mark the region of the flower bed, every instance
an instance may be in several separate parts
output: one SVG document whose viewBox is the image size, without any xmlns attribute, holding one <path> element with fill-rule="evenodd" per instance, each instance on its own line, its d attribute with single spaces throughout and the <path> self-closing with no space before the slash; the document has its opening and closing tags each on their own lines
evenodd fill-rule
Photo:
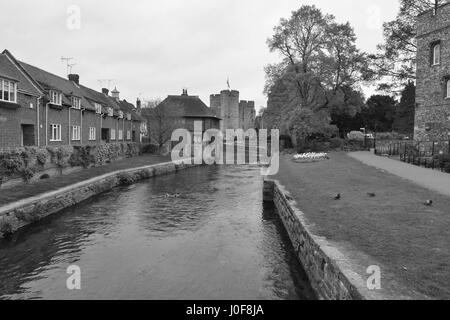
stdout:
<svg viewBox="0 0 450 320">
<path fill-rule="evenodd" d="M 328 160 L 329 158 L 327 153 L 306 153 L 302 154 L 298 154 L 293 157 L 294 162 L 303 163 L 309 163 L 321 161 Z"/>
</svg>

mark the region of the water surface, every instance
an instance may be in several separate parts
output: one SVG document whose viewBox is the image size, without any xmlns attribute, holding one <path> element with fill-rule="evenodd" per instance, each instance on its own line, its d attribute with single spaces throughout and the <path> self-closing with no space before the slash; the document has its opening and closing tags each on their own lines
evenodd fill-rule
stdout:
<svg viewBox="0 0 450 320">
<path fill-rule="evenodd" d="M 179 173 L 155 178 L 133 186 L 114 189 L 26 228 L 9 239 L 0 240 L 0 299 L 240 299 L 310 299 L 314 298 L 305 274 L 296 259 L 281 222 L 271 206 L 264 206 L 262 199 L 262 179 L 257 168 L 241 166 L 213 166 L 188 169 Z M 71 264 L 81 267 L 81 290 L 67 290 L 66 281 L 69 276 L 66 271 Z M 165 196 L 180 193 L 178 198 Z"/>
</svg>

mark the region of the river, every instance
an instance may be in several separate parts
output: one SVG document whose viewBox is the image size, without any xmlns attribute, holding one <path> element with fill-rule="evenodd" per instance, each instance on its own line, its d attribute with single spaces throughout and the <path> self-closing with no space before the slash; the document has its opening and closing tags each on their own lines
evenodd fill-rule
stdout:
<svg viewBox="0 0 450 320">
<path fill-rule="evenodd" d="M 315 298 L 302 267 L 295 258 L 291 244 L 279 218 L 271 205 L 264 205 L 262 199 L 262 179 L 257 168 L 246 166 L 204 166 L 190 169 L 174 174 L 154 178 L 130 187 L 121 187 L 95 197 L 25 228 L 9 238 L 0 240 L 0 299 L 216 299 L 247 300 L 262 299 L 291 300 Z M 81 271 L 81 290 L 68 290 L 66 283 L 68 278 L 67 267 L 77 265 Z"/>
</svg>

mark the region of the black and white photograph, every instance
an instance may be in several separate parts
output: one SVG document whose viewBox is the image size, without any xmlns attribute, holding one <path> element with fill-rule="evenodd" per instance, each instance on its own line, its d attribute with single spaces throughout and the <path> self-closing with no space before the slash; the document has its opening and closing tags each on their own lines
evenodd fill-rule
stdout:
<svg viewBox="0 0 450 320">
<path fill-rule="evenodd" d="M 67 302 L 146 302 L 169 313 L 176 319 L 270 319 L 286 308 L 300 310 L 313 302 L 319 311 L 321 303 L 339 300 L 413 301 L 450 300 L 450 1 L 438 0 L 70 0 L 0 0 L 0 305 L 34 300 Z"/>
</svg>

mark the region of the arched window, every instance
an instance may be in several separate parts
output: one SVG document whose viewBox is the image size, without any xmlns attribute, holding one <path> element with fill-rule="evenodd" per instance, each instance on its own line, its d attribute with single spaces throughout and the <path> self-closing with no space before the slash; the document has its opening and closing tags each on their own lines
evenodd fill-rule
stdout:
<svg viewBox="0 0 450 320">
<path fill-rule="evenodd" d="M 441 47 L 440 43 L 436 43 L 432 48 L 433 55 L 432 56 L 432 65 L 439 65 L 441 60 Z"/>
</svg>

